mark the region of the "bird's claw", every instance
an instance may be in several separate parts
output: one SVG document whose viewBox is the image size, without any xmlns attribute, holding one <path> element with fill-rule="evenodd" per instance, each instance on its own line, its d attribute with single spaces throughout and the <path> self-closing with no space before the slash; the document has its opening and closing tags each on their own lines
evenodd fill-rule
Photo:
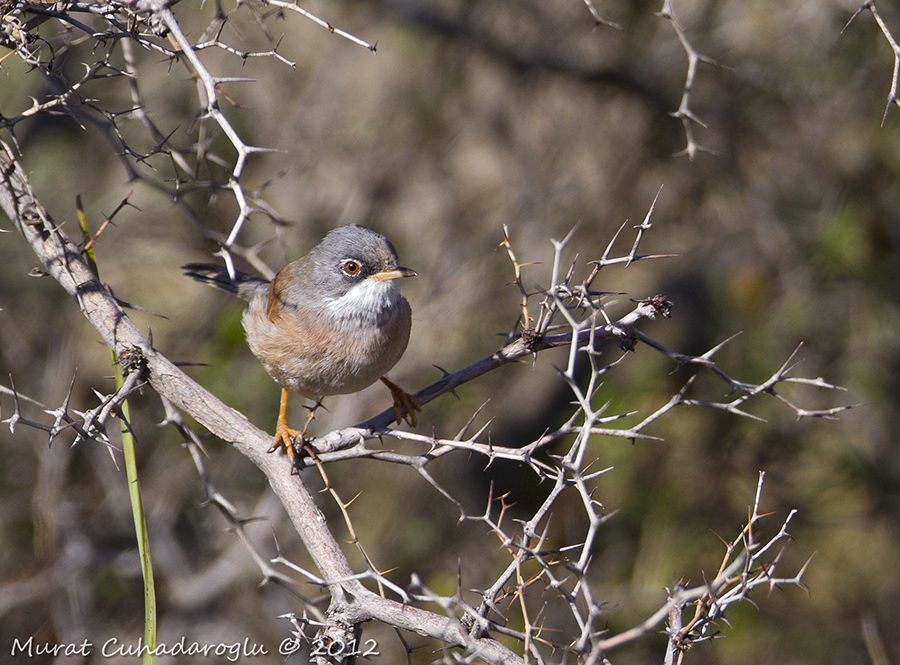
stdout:
<svg viewBox="0 0 900 665">
<path fill-rule="evenodd" d="M 279 422 L 277 426 L 272 445 L 266 452 L 271 453 L 276 451 L 280 448 L 284 448 L 290 462 L 292 469 L 296 469 L 297 453 L 296 454 L 295 442 L 302 443 L 305 432 L 288 427 L 286 423 Z"/>
<path fill-rule="evenodd" d="M 272 446 L 267 450 L 269 454 L 283 447 L 290 461 L 292 475 L 298 473 L 298 455 L 295 445 L 301 446 L 311 457 L 315 458 L 315 454 L 311 447 L 305 445 L 305 438 L 310 425 L 315 418 L 317 410 L 322 404 L 318 400 L 310 409 L 302 430 L 296 430 L 289 427 L 287 421 L 288 391 L 282 388 L 280 405 L 275 434 Z"/>
<path fill-rule="evenodd" d="M 412 427 L 415 427 L 417 423 L 417 413 L 422 410 L 421 404 L 420 406 L 413 396 L 405 391 L 399 386 L 386 378 L 382 377 L 382 381 L 388 388 L 392 394 L 395 422 L 399 424 L 404 420 Z"/>
</svg>

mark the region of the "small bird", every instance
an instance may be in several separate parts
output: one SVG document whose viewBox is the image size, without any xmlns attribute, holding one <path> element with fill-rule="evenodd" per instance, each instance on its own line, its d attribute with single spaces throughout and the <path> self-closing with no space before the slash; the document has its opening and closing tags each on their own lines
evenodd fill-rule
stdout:
<svg viewBox="0 0 900 665">
<path fill-rule="evenodd" d="M 323 397 L 358 392 L 380 379 L 391 390 L 397 423 L 404 417 L 414 427 L 419 406 L 407 393 L 384 376 L 397 363 L 407 347 L 411 325 L 411 307 L 398 288 L 397 279 L 415 276 L 417 272 L 399 265 L 395 248 L 385 236 L 357 224 L 332 229 L 307 255 L 284 266 L 271 281 L 236 271 L 232 278 L 223 266 L 193 262 L 181 267 L 189 277 L 232 293 L 250 303 L 242 318 L 249 348 L 282 389 L 274 440 L 269 453 L 283 446 L 294 469 L 297 460 L 292 440 L 302 441 Z M 294 392 L 314 401 L 302 430 L 293 430 L 287 423 L 288 392 Z"/>
</svg>

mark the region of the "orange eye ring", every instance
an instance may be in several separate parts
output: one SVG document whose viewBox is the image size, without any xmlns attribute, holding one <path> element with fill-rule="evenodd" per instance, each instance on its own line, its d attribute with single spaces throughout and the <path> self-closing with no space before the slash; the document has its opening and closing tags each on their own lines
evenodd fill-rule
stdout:
<svg viewBox="0 0 900 665">
<path fill-rule="evenodd" d="M 361 273 L 362 267 L 360 262 L 354 259 L 344 259 L 341 263 L 341 269 L 344 274 L 350 277 L 356 277 Z"/>
</svg>

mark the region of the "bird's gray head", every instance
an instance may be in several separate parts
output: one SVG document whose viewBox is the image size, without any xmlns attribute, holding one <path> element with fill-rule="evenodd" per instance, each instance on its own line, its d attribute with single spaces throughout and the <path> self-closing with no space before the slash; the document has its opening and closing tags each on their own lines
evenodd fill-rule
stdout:
<svg viewBox="0 0 900 665">
<path fill-rule="evenodd" d="M 399 265 L 395 248 L 385 236 L 359 225 L 349 225 L 332 230 L 308 255 L 311 281 L 325 307 L 331 314 L 340 318 L 369 318 L 380 317 L 398 303 L 401 297 L 395 280 L 403 277 L 416 276 L 415 272 Z"/>
</svg>

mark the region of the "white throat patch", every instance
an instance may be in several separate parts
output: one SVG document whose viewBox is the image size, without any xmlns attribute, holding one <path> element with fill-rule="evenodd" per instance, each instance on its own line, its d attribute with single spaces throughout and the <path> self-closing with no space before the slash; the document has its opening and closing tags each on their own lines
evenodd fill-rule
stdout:
<svg viewBox="0 0 900 665">
<path fill-rule="evenodd" d="M 391 280 L 364 279 L 352 286 L 346 294 L 337 298 L 326 298 L 324 304 L 325 308 L 333 317 L 343 320 L 356 320 L 360 322 L 377 322 L 394 315 L 390 310 L 394 309 L 400 304 L 401 296 L 398 286 Z"/>
</svg>

